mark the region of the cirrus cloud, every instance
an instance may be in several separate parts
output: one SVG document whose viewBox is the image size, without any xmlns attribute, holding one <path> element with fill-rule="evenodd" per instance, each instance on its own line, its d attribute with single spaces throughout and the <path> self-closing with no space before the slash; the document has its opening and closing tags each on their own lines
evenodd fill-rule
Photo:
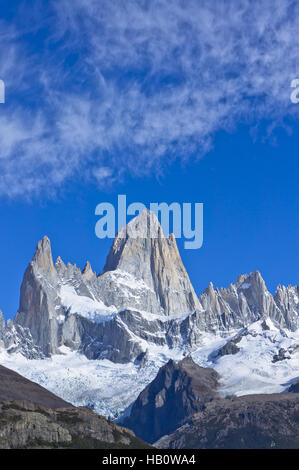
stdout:
<svg viewBox="0 0 299 470">
<path fill-rule="evenodd" d="M 285 117 L 298 118 L 297 107 L 290 103 L 290 82 L 299 72 L 298 3 L 288 0 L 282 3 L 276 0 L 257 3 L 249 0 L 217 1 L 191 0 L 187 3 L 180 0 L 100 0 L 61 0 L 57 2 L 39 2 L 30 21 L 26 22 L 32 12 L 22 3 L 14 26 L 8 22 L 0 24 L 0 36 L 3 47 L 0 53 L 0 76 L 7 85 L 7 103 L 0 106 L 0 196 L 19 197 L 53 193 L 77 175 L 102 186 L 116 181 L 128 172 L 136 176 L 158 171 L 174 159 L 199 158 L 211 148 L 215 134 L 221 130 L 230 130 L 242 122 L 256 123 L 265 118 L 279 124 Z"/>
</svg>

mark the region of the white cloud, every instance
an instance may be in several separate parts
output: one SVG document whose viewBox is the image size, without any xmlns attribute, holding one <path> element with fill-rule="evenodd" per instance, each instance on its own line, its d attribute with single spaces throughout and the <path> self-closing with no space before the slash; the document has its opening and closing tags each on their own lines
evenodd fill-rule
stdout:
<svg viewBox="0 0 299 470">
<path fill-rule="evenodd" d="M 42 25 L 49 24 L 49 31 L 42 46 L 34 46 L 22 37 L 22 31 L 13 29 L 10 25 L 3 25 L 1 38 L 8 44 L 12 52 L 8 57 L 0 54 L 0 77 L 8 81 L 12 91 L 15 86 L 26 99 L 16 96 L 0 109 L 0 195 L 19 196 L 53 192 L 77 174 L 102 185 L 128 172 L 139 175 L 159 169 L 175 158 L 187 159 L 191 155 L 201 156 L 211 147 L 216 131 L 232 129 L 240 122 L 257 122 L 265 117 L 280 122 L 287 116 L 298 117 L 299 108 L 290 103 L 290 81 L 299 74 L 299 25 L 298 4 L 291 1 L 254 2 L 249 0 L 228 2 L 219 0 L 215 2 L 192 0 L 185 2 L 178 0 L 127 1 L 117 0 L 61 0 L 52 4 L 51 14 L 45 10 Z M 13 80 L 13 69 L 18 71 Z"/>
</svg>

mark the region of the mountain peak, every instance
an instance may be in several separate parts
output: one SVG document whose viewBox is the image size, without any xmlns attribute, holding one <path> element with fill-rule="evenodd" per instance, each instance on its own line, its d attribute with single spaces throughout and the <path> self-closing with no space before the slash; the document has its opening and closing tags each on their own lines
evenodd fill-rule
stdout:
<svg viewBox="0 0 299 470">
<path fill-rule="evenodd" d="M 166 314 L 183 314 L 193 312 L 198 306 L 198 300 L 182 262 L 174 236 L 164 237 L 162 228 L 155 214 L 146 209 L 119 231 L 113 243 L 104 268 L 104 272 L 120 270 L 128 273 L 138 280 L 142 280 L 150 290 L 154 291 L 160 303 Z"/>
<path fill-rule="evenodd" d="M 189 356 L 177 363 L 171 359 L 163 366 L 160 369 L 154 380 L 141 392 L 137 399 L 133 404 L 130 417 L 125 421 L 125 425 L 132 429 L 135 433 L 144 439 L 149 442 L 153 442 L 163 435 L 168 434 L 173 430 L 177 428 L 184 422 L 186 418 L 203 409 L 206 403 L 217 397 L 217 391 L 219 376 L 217 372 L 211 369 L 198 366 Z M 147 426 L 143 426 L 146 421 Z"/>
<path fill-rule="evenodd" d="M 56 270 L 58 273 L 63 272 L 66 268 L 66 267 L 61 257 L 59 255 L 56 260 L 55 265 Z"/>
<path fill-rule="evenodd" d="M 122 227 L 117 235 L 116 239 L 133 238 L 159 238 L 164 237 L 163 231 L 158 219 L 156 215 L 151 211 L 145 208 L 139 215 L 134 218 L 124 227 Z"/>
<path fill-rule="evenodd" d="M 55 271 L 52 255 L 51 244 L 49 238 L 45 235 L 38 243 L 32 262 L 42 271 L 46 273 L 50 273 Z"/>
<path fill-rule="evenodd" d="M 164 236 L 162 228 L 156 215 L 147 209 L 144 209 L 141 213 L 130 221 L 126 226 L 121 228 L 115 238 L 109 254 L 108 255 L 104 271 L 111 271 L 117 269 L 121 269 L 135 275 L 138 271 L 140 266 L 138 265 L 136 270 L 131 262 L 127 263 L 128 259 L 133 256 L 138 257 L 140 251 L 145 252 L 149 252 L 157 243 L 161 246 L 168 242 L 167 244 L 176 247 L 176 241 L 173 235 L 166 238 Z M 150 264 L 148 266 L 150 269 Z"/>
<path fill-rule="evenodd" d="M 96 275 L 93 271 L 91 265 L 89 261 L 87 261 L 82 271 L 82 275 L 84 279 L 89 280 L 90 280 L 94 277 L 96 277 Z"/>
<path fill-rule="evenodd" d="M 5 327 L 5 322 L 3 314 L 1 308 L 0 310 L 0 339 L 1 341 L 2 334 Z"/>
<path fill-rule="evenodd" d="M 253 271 L 249 274 L 245 274 L 239 275 L 237 281 L 235 285 L 238 288 L 247 289 L 252 287 L 257 288 L 255 287 L 260 288 L 264 291 L 267 291 L 266 286 L 263 278 L 258 270 L 254 270 L 256 271 Z"/>
</svg>

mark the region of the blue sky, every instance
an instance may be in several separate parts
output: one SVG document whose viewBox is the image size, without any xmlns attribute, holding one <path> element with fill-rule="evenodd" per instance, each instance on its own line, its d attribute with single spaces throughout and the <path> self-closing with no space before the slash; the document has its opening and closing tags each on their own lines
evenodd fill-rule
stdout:
<svg viewBox="0 0 299 470">
<path fill-rule="evenodd" d="M 45 234 L 51 237 L 54 255 L 82 266 L 88 258 L 96 271 L 101 272 L 111 240 L 98 240 L 94 233 L 96 205 L 103 201 L 115 202 L 118 194 L 127 194 L 128 202 L 204 202 L 204 245 L 199 251 L 185 250 L 179 240 L 181 254 L 196 290 L 199 294 L 211 281 L 218 286 L 226 286 L 241 273 L 260 270 L 270 290 L 274 291 L 277 284 L 298 284 L 298 190 L 299 106 L 290 102 L 290 81 L 299 77 L 298 3 L 290 1 L 280 2 L 223 1 L 182 2 L 178 0 L 142 1 L 102 0 L 36 1 L 12 1 L 1 7 L 0 28 L 0 78 L 6 83 L 6 103 L 0 106 L 0 251 L 1 258 L 0 288 L 0 307 L 7 317 L 15 315 L 23 272 L 32 256 L 37 241 Z"/>
</svg>

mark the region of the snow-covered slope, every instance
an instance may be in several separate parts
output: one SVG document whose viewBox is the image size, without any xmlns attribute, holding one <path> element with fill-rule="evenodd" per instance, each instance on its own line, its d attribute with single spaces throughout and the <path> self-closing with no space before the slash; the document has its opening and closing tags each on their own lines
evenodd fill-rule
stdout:
<svg viewBox="0 0 299 470">
<path fill-rule="evenodd" d="M 80 406 L 91 406 L 97 413 L 115 418 L 128 412 L 127 408 L 133 403 L 139 394 L 155 377 L 160 367 L 171 358 L 179 362 L 183 357 L 183 350 L 154 346 L 148 350 L 146 363 L 140 365 L 132 362 L 120 365 L 108 360 L 89 360 L 83 355 L 62 346 L 60 353 L 49 358 L 29 360 L 20 354 L 9 354 L 3 350 L 0 354 L 0 363 L 18 372 L 30 380 L 37 382 L 64 399 Z M 260 393 L 284 392 L 299 376 L 299 332 L 286 334 L 275 327 L 269 318 L 264 326 L 261 320 L 225 339 L 208 333 L 203 340 L 203 345 L 192 353 L 193 360 L 201 366 L 214 368 L 221 376 L 219 393 L 224 396 L 232 394 L 241 395 Z M 219 351 L 224 345 L 238 337 L 242 338 L 237 344 L 239 351 L 235 354 L 220 355 Z M 281 353 L 282 348 L 285 352 Z"/>
<path fill-rule="evenodd" d="M 299 373 L 299 331 L 294 332 L 279 330 L 270 319 L 255 322 L 226 341 L 208 342 L 206 346 L 199 349 L 193 355 L 194 360 L 201 365 L 213 367 L 221 376 L 221 384 L 220 393 L 224 396 L 232 394 L 241 395 L 260 393 L 275 393 L 286 391 L 292 382 L 298 379 Z M 238 341 L 236 344 L 238 351 L 233 354 L 227 354 L 221 355 L 221 347 L 231 341 Z"/>
<path fill-rule="evenodd" d="M 20 354 L 8 354 L 4 349 L 0 353 L 0 364 L 18 372 L 25 377 L 42 385 L 59 396 L 78 406 L 89 406 L 101 415 L 116 417 L 127 409 L 146 385 L 153 380 L 159 369 L 170 357 L 174 359 L 182 358 L 182 353 L 176 350 L 163 352 L 159 347 L 156 351 L 152 350 L 144 368 L 132 362 L 120 365 L 108 360 L 89 360 L 84 355 L 66 348 L 62 347 L 61 353 L 44 359 L 29 360 Z"/>
<path fill-rule="evenodd" d="M 99 322 L 108 321 L 115 317 L 117 310 L 114 306 L 107 306 L 100 300 L 93 299 L 89 297 L 82 295 L 78 295 L 73 285 L 63 284 L 60 289 L 59 293 L 62 307 L 65 308 L 66 313 L 69 315 L 77 314 L 90 320 L 94 322 Z M 65 321 L 65 315 L 62 315 L 57 319 L 63 322 Z"/>
</svg>

